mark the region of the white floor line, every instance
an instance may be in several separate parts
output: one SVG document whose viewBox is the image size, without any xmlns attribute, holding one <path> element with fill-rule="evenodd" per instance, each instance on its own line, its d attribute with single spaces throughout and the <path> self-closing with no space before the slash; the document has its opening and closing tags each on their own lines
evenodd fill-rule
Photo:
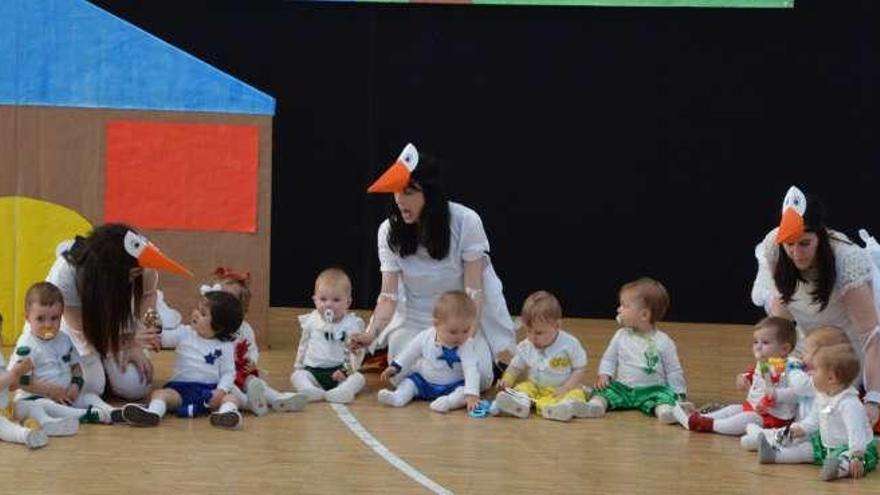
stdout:
<svg viewBox="0 0 880 495">
<path fill-rule="evenodd" d="M 355 417 L 345 405 L 332 403 L 330 405 L 336 413 L 340 420 L 365 444 L 394 467 L 406 475 L 432 492 L 439 495 L 451 495 L 453 492 L 445 488 L 432 480 L 389 450 L 370 433 L 366 429 Z"/>
</svg>

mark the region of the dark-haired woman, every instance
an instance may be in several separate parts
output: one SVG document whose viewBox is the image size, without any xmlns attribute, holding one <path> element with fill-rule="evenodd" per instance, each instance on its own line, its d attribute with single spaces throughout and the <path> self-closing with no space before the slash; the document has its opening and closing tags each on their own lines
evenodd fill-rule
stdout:
<svg viewBox="0 0 880 495">
<path fill-rule="evenodd" d="M 880 399 L 880 329 L 874 295 L 874 277 L 876 269 L 867 253 L 844 235 L 826 227 L 822 206 L 815 198 L 806 196 L 793 186 L 785 196 L 780 226 L 772 230 L 758 247 L 759 269 L 752 295 L 755 304 L 764 305 L 770 314 L 795 321 L 801 338 L 820 326 L 833 326 L 843 329 L 862 358 L 863 365 L 866 408 L 872 425 L 877 422 Z"/>
<path fill-rule="evenodd" d="M 123 224 L 107 224 L 95 228 L 87 237 L 77 237 L 75 241 L 60 252 L 46 279 L 60 288 L 65 299 L 61 330 L 68 333 L 81 356 L 85 382 L 84 389 L 99 395 L 103 394 L 108 381 L 113 393 L 121 397 L 134 400 L 144 397 L 151 387 L 152 364 L 142 349 L 157 349 L 159 336 L 155 329 L 143 327 L 139 319 L 147 309 L 155 309 L 158 274 L 153 268 L 189 275 L 187 270 L 165 256 L 151 243 L 131 227 Z"/>
<path fill-rule="evenodd" d="M 478 328 L 474 329 L 475 340 L 488 356 L 480 362 L 484 387 L 491 383 L 493 361 L 508 361 L 515 350 L 515 330 L 502 291 L 502 285 L 492 266 L 488 255 L 489 243 L 478 214 L 465 206 L 449 201 L 442 188 L 440 165 L 436 159 L 418 152 L 410 143 L 404 149 L 397 161 L 369 188 L 369 192 L 393 193 L 394 197 L 388 217 L 378 228 L 378 249 L 382 281 L 381 292 L 369 325 L 358 339 L 361 344 L 387 345 L 389 363 L 415 335 L 433 325 L 432 311 L 435 299 L 444 292 L 452 290 L 464 291 L 477 303 L 480 313 Z"/>
</svg>

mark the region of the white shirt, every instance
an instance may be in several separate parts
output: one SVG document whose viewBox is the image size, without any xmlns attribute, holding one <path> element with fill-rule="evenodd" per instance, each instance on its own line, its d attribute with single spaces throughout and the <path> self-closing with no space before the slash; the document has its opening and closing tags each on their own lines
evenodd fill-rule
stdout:
<svg viewBox="0 0 880 495">
<path fill-rule="evenodd" d="M 305 367 L 327 368 L 336 367 L 344 364 L 346 357 L 346 344 L 354 334 L 361 333 L 364 329 L 364 321 L 354 313 L 348 313 L 337 323 L 327 323 L 316 309 L 307 314 L 299 316 L 301 335 L 294 366 L 295 369 L 301 369 Z"/>
<path fill-rule="evenodd" d="M 388 244 L 390 223 L 387 219 L 380 225 L 377 236 L 380 267 L 381 272 L 398 272 L 400 277 L 397 309 L 394 316 L 378 340 L 380 344 L 384 342 L 388 334 L 398 328 L 423 329 L 433 325 L 432 313 L 435 299 L 443 293 L 452 290 L 464 290 L 464 263 L 486 258 L 486 267 L 483 273 L 483 304 L 480 317 L 480 330 L 486 338 L 493 353 L 497 353 L 503 350 L 513 350 L 515 338 L 515 329 L 504 298 L 502 285 L 489 260 L 488 254 L 490 246 L 479 215 L 473 210 L 457 203 L 449 202 L 450 226 L 450 248 L 446 257 L 440 260 L 432 258 L 425 247 L 419 246 L 415 254 L 403 257 L 393 251 Z"/>
<path fill-rule="evenodd" d="M 771 382 L 770 386 L 774 389 L 776 396 L 775 404 L 767 412 L 774 417 L 786 420 L 794 419 L 798 411 L 798 405 L 802 395 L 811 396 L 813 392 L 811 382 L 808 376 L 803 370 L 802 363 L 794 358 L 787 358 L 786 367 L 776 383 Z M 767 381 L 757 365 L 752 374 L 751 384 L 747 394 L 747 400 L 755 409 L 768 392 L 768 385 Z"/>
<path fill-rule="evenodd" d="M 228 393 L 233 387 L 235 375 L 234 354 L 234 343 L 221 341 L 216 339 L 206 339 L 200 336 L 189 325 L 183 325 L 176 328 L 163 331 L 161 335 L 162 346 L 176 348 L 176 359 L 174 373 L 170 381 L 198 382 L 208 384 L 217 384 L 216 388 Z"/>
<path fill-rule="evenodd" d="M 25 346 L 31 350 L 27 356 L 18 356 L 14 351 L 10 357 L 9 368 L 26 358 L 30 358 L 33 364 L 33 370 L 30 378 L 66 388 L 71 384 L 73 366 L 80 363 L 80 358 L 69 337 L 65 334 L 60 332 L 50 342 L 35 337 L 27 327 L 25 332 L 20 335 L 16 344 L 16 349 Z M 17 394 L 19 398 L 33 396 L 30 392 L 20 389 Z"/>
<path fill-rule="evenodd" d="M 670 386 L 677 394 L 686 394 L 686 382 L 673 340 L 665 333 L 657 329 L 646 335 L 641 334 L 630 328 L 621 328 L 614 335 L 600 362 L 599 373 L 611 376 L 628 387 L 642 387 L 658 385 Z"/>
<path fill-rule="evenodd" d="M 858 397 L 858 393 L 852 386 L 835 395 L 830 397 L 820 392 L 816 392 L 813 409 L 809 416 L 799 424 L 809 434 L 819 430 L 823 446 L 827 448 L 838 448 L 846 445 L 850 451 L 865 451 L 867 445 L 873 438 L 873 433 L 864 407 Z"/>
<path fill-rule="evenodd" d="M 436 329 L 432 327 L 421 332 L 414 337 L 394 361 L 401 367 L 399 374 L 405 376 L 413 372 L 417 372 L 429 383 L 440 385 L 450 384 L 463 379 L 465 383 L 464 388 L 467 395 L 479 395 L 480 387 L 480 376 L 477 366 L 477 353 L 473 339 L 469 339 L 456 349 L 460 361 L 451 363 L 443 358 L 443 346 L 437 339 Z"/>
<path fill-rule="evenodd" d="M 542 387 L 558 387 L 567 381 L 575 370 L 586 367 L 587 363 L 587 354 L 578 339 L 561 329 L 554 342 L 545 348 L 539 349 L 527 339 L 522 340 L 517 347 L 517 351 L 510 363 L 510 367 L 519 370 L 528 367 L 528 380 Z"/>
</svg>

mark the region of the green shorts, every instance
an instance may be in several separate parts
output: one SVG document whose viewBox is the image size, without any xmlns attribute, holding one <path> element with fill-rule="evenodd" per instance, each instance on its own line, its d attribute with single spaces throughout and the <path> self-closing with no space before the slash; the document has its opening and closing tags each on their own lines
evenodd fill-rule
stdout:
<svg viewBox="0 0 880 495">
<path fill-rule="evenodd" d="M 817 431 L 810 436 L 810 440 L 813 448 L 814 465 L 822 465 L 825 459 L 829 456 L 841 457 L 845 453 L 849 452 L 848 446 L 844 446 L 833 448 L 826 448 L 823 444 L 819 432 Z M 866 473 L 875 470 L 878 459 L 878 454 L 875 440 L 871 440 L 866 447 L 864 455 L 864 469 Z"/>
<path fill-rule="evenodd" d="M 312 367 L 306 366 L 304 369 L 312 374 L 324 390 L 330 390 L 338 386 L 340 382 L 338 382 L 331 377 L 337 371 L 344 370 L 344 366 L 340 365 L 341 366 L 324 368 L 318 367 Z"/>
<path fill-rule="evenodd" d="M 620 410 L 637 409 L 649 415 L 653 415 L 655 406 L 662 404 L 674 405 L 678 400 L 678 394 L 669 387 L 661 385 L 642 387 L 629 387 L 613 379 L 605 390 L 594 390 L 592 396 L 601 396 L 608 402 L 608 410 Z"/>
</svg>

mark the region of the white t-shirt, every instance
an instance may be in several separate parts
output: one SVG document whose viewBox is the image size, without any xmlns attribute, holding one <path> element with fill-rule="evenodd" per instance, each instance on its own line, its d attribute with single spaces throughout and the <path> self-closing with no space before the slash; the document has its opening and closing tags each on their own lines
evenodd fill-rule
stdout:
<svg viewBox="0 0 880 495">
<path fill-rule="evenodd" d="M 517 347 L 517 352 L 511 361 L 509 366 L 518 370 L 528 367 L 528 380 L 542 387 L 558 387 L 568 380 L 574 370 L 586 367 L 587 363 L 587 354 L 578 339 L 561 329 L 554 342 L 545 348 L 539 349 L 527 339 L 522 340 Z"/>
<path fill-rule="evenodd" d="M 449 202 L 450 224 L 450 249 L 446 257 L 440 260 L 433 259 L 425 248 L 421 245 L 413 255 L 402 257 L 393 251 L 388 244 L 390 223 L 387 219 L 380 225 L 377 236 L 380 267 L 382 272 L 397 272 L 400 276 L 399 300 L 395 314 L 378 339 L 380 343 L 385 341 L 388 334 L 398 328 L 423 329 L 433 325 L 432 313 L 435 299 L 445 292 L 453 290 L 464 290 L 464 263 L 485 258 L 487 265 L 483 273 L 483 303 L 480 321 L 480 327 L 494 355 L 503 350 L 513 351 L 515 346 L 515 329 L 504 298 L 502 285 L 489 260 L 488 254 L 490 247 L 479 215 L 471 209 L 457 203 Z"/>
<path fill-rule="evenodd" d="M 794 358 L 786 358 L 786 370 L 779 377 L 777 382 L 771 384 L 776 393 L 776 402 L 769 410 L 769 414 L 779 419 L 790 420 L 797 416 L 799 402 L 804 395 L 808 397 L 812 396 L 812 386 L 808 376 L 802 369 L 802 362 Z M 747 394 L 747 400 L 755 409 L 768 392 L 767 380 L 757 366 L 753 371 L 751 384 Z"/>
<path fill-rule="evenodd" d="M 440 385 L 450 384 L 463 379 L 466 395 L 479 395 L 480 389 L 480 376 L 477 365 L 477 353 L 473 339 L 469 339 L 463 344 L 454 349 L 460 361 L 450 358 L 449 348 L 445 348 L 438 342 L 435 328 L 431 327 L 417 334 L 415 338 L 410 341 L 395 361 L 401 368 L 399 375 L 406 376 L 412 372 L 417 372 L 429 383 Z"/>
<path fill-rule="evenodd" d="M 819 430 L 823 446 L 827 448 L 836 448 L 847 445 L 849 450 L 859 450 L 864 452 L 867 445 L 873 438 L 873 433 L 864 406 L 858 397 L 858 393 L 852 386 L 832 397 L 817 391 L 812 412 L 800 424 L 808 434 Z"/>
<path fill-rule="evenodd" d="M 628 387 L 642 387 L 658 385 L 667 385 L 677 393 L 686 394 L 686 383 L 683 370 L 679 360 L 674 342 L 668 335 L 657 329 L 646 336 L 629 328 L 621 328 L 614 335 L 600 362 L 599 373 L 611 376 Z"/>
<path fill-rule="evenodd" d="M 234 354 L 234 343 L 221 341 L 216 339 L 206 339 L 198 335 L 194 329 L 187 325 L 183 325 L 176 328 L 163 331 L 161 335 L 163 347 L 176 348 L 176 358 L 174 372 L 171 381 L 197 382 L 208 384 L 217 384 L 217 389 L 227 392 L 231 390 L 234 384 L 235 373 Z"/>
<path fill-rule="evenodd" d="M 329 368 L 343 365 L 346 358 L 346 344 L 354 334 L 361 333 L 364 329 L 364 321 L 354 313 L 348 313 L 337 323 L 327 323 L 321 316 L 317 309 L 307 314 L 299 316 L 301 335 L 294 366 L 295 369 L 303 369 L 304 367 Z"/>
<path fill-rule="evenodd" d="M 18 356 L 14 351 L 10 358 L 9 368 L 26 358 L 30 358 L 33 364 L 32 378 L 66 388 L 71 384 L 72 374 L 72 366 L 80 363 L 80 357 L 68 336 L 60 332 L 50 341 L 39 339 L 27 329 L 19 337 L 16 344 L 16 349 L 25 346 L 31 350 L 27 356 Z M 30 392 L 21 389 L 17 392 L 19 398 L 33 396 Z"/>
</svg>

